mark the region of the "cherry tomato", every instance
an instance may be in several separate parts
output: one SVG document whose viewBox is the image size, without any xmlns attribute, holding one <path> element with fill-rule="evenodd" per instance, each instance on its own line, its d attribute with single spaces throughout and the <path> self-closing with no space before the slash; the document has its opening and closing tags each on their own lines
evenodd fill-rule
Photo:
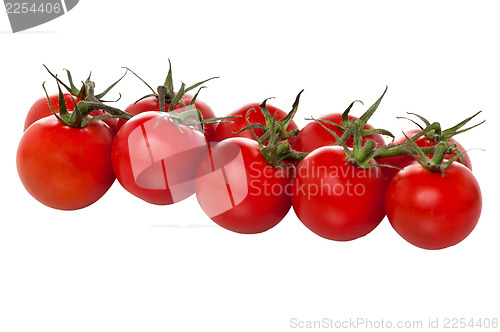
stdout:
<svg viewBox="0 0 500 332">
<path fill-rule="evenodd" d="M 320 147 L 332 145 L 336 143 L 335 137 L 324 128 L 317 121 L 312 121 L 305 126 L 300 132 L 296 139 L 295 148 L 297 151 L 306 152 L 311 152 Z M 385 145 L 383 137 L 379 134 L 371 134 L 373 135 L 364 136 L 362 140 L 363 144 L 368 140 L 372 140 L 375 141 L 377 147 Z M 342 114 L 338 113 L 332 113 L 321 117 L 319 119 L 333 122 L 342 125 Z M 335 133 L 339 137 L 343 136 L 343 131 L 334 125 L 326 123 L 322 124 Z M 347 146 L 352 148 L 354 143 L 352 135 L 344 142 Z M 366 124 L 363 129 L 373 129 L 372 125 Z M 349 115 L 349 119 L 352 120 L 356 119 L 356 116 Z"/>
<path fill-rule="evenodd" d="M 95 121 L 80 129 L 72 128 L 59 122 L 55 116 L 49 116 L 41 119 L 32 124 L 25 132 L 20 141 L 17 153 L 17 167 L 20 178 L 27 191 L 40 202 L 50 207 L 63 210 L 73 210 L 83 208 L 92 204 L 105 194 L 115 180 L 111 162 L 111 151 L 113 136 L 110 129 L 103 122 Z"/>
<path fill-rule="evenodd" d="M 400 156 L 382 158 L 376 159 L 377 163 L 391 165 L 402 169 L 408 165 L 416 163 L 415 158 L 410 155 L 404 155 Z M 472 166 L 470 158 L 466 152 L 465 148 L 458 142 L 454 138 L 450 138 L 450 142 L 456 144 L 459 151 L 463 153 L 463 164 L 472 171 Z M 420 136 L 415 142 L 417 146 L 422 147 L 431 147 L 437 144 L 425 136 Z M 398 173 L 398 169 L 384 167 L 384 173 L 390 178 L 394 177 Z M 406 136 L 402 134 L 393 139 L 392 144 L 399 144 L 407 142 Z M 409 130 L 404 133 L 410 138 L 421 131 L 417 129 Z M 445 160 L 448 160 L 457 155 L 457 151 L 453 153 L 445 156 Z M 458 162 L 462 162 L 460 159 L 457 159 Z M 432 155 L 427 155 L 431 158 L 432 158 Z"/>
<path fill-rule="evenodd" d="M 124 111 L 130 114 L 135 115 L 145 112 L 152 111 L 160 111 L 159 103 L 157 98 L 153 96 L 143 99 L 136 103 L 129 105 Z M 207 119 L 214 118 L 215 114 L 208 104 L 198 99 L 197 98 L 194 105 L 195 109 L 199 109 L 203 119 Z M 211 141 L 215 130 L 218 123 L 211 123 L 203 126 L 205 136 L 207 140 Z M 187 105 L 192 101 L 193 96 L 186 94 L 182 97 L 182 101 Z M 185 107 L 180 104 L 174 105 L 174 110 L 181 113 L 185 110 Z M 127 120 L 119 119 L 118 121 L 117 128 L 120 129 Z M 169 104 L 166 104 L 166 111 L 169 107 Z"/>
<path fill-rule="evenodd" d="M 301 161 L 297 167 L 292 198 L 292 205 L 298 217 L 305 226 L 318 235 L 327 239 L 341 241 L 349 241 L 363 236 L 371 232 L 381 221 L 385 217 L 384 200 L 387 182 L 382 172 L 378 167 L 363 169 L 346 162 L 346 156 L 343 148 L 336 146 L 327 146 L 316 149 Z"/>
<path fill-rule="evenodd" d="M 217 224 L 227 229 L 238 233 L 251 234 L 264 232 L 278 224 L 285 217 L 291 206 L 290 195 L 292 170 L 287 167 L 276 168 L 268 164 L 261 155 L 258 143 L 254 140 L 238 137 L 228 139 L 214 145 L 201 162 L 196 181 L 196 193 L 199 204 L 207 215 Z"/>
<path fill-rule="evenodd" d="M 161 112 L 149 111 L 135 116 L 124 124 L 115 137 L 112 150 L 112 163 L 117 179 L 126 190 L 145 201 L 153 204 L 162 205 L 172 204 L 180 201 L 195 193 L 194 183 L 199 162 L 208 150 L 206 140 L 203 134 L 199 131 L 183 125 L 177 126 L 169 117 L 161 118 L 167 114 Z"/>
<path fill-rule="evenodd" d="M 482 206 L 482 200 L 480 188 L 477 181 L 470 170 L 461 164 L 453 163 L 445 170 L 444 174 L 431 172 L 416 164 L 407 166 L 393 178 L 388 188 L 386 196 L 386 210 L 389 221 L 398 234 L 415 246 L 426 249 L 440 249 L 455 245 L 465 239 L 475 227 L 479 219 Z"/>
<path fill-rule="evenodd" d="M 243 137 L 251 139 L 255 138 L 249 130 L 244 131 L 238 134 L 233 134 L 236 132 L 248 126 L 246 119 L 248 110 L 252 109 L 256 110 L 248 113 L 248 120 L 250 124 L 257 123 L 265 125 L 265 118 L 259 107 L 260 103 L 252 103 L 241 107 L 235 111 L 228 114 L 227 116 L 238 116 L 240 117 L 229 119 L 226 121 L 220 122 L 217 126 L 213 137 L 213 141 L 217 142 L 234 137 Z M 276 121 L 286 117 L 287 113 L 280 109 L 271 105 L 265 105 L 273 117 L 276 113 Z M 298 128 L 293 119 L 286 131 L 292 131 Z M 288 139 L 288 141 L 293 148 L 297 136 L 293 136 Z M 259 137 L 264 135 L 264 131 L 260 129 L 255 129 L 254 132 Z"/>
</svg>

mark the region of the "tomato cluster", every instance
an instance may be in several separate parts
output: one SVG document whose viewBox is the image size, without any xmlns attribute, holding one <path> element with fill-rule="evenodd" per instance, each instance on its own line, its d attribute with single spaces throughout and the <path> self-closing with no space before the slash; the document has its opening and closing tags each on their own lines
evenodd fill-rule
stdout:
<svg viewBox="0 0 500 332">
<path fill-rule="evenodd" d="M 469 129 L 461 129 L 472 117 L 447 130 L 442 130 L 439 123 L 431 123 L 419 116 L 425 125 L 396 137 L 384 129 L 376 129 L 367 123 L 378 107 L 385 93 L 359 118 L 349 114 L 354 102 L 342 113 L 326 114 L 299 129 L 293 119 L 297 111 L 301 92 L 288 113 L 264 102 L 244 105 L 223 118 L 216 118 L 212 109 L 195 95 L 187 94 L 206 81 L 174 91 L 170 69 L 165 84 L 149 95 L 130 105 L 123 111 L 110 107 L 99 99 L 104 95 L 94 95 L 92 82 L 87 80 L 81 89 L 76 89 L 71 81 L 69 87 L 58 80 L 59 94 L 40 99 L 30 109 L 26 118 L 24 134 L 19 144 L 17 162 L 19 176 L 27 191 L 41 203 L 56 209 L 73 210 L 89 206 L 103 196 L 116 179 L 131 194 L 151 204 L 164 205 L 174 204 L 195 194 L 202 209 L 215 223 L 236 233 L 252 234 L 264 232 L 278 224 L 292 208 L 300 221 L 314 233 L 329 240 L 348 241 L 368 235 L 386 216 L 396 232 L 413 245 L 427 249 L 441 249 L 457 244 L 468 236 L 478 222 L 481 211 L 481 191 L 473 173 L 470 159 L 465 149 L 451 136 Z M 69 93 L 63 95 L 60 84 L 66 87 Z M 385 140 L 384 136 L 392 137 L 392 141 Z"/>
</svg>

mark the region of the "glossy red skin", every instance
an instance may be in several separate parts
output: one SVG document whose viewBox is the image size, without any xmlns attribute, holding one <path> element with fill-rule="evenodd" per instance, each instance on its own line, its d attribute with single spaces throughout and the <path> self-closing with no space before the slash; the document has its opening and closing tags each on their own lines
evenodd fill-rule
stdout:
<svg viewBox="0 0 500 332">
<path fill-rule="evenodd" d="M 271 166 L 262 158 L 257 141 L 246 138 L 237 137 L 228 139 L 216 144 L 212 147 L 211 152 L 204 157 L 199 167 L 196 183 L 196 194 L 200 206 L 211 219 L 220 226 L 237 233 L 250 234 L 260 233 L 268 230 L 275 226 L 285 217 L 291 206 L 289 192 L 291 188 L 291 177 L 293 173 L 290 168 L 275 168 Z"/>
<path fill-rule="evenodd" d="M 292 199 L 292 205 L 296 214 L 303 224 L 317 235 L 327 239 L 339 241 L 349 241 L 367 235 L 381 222 L 385 215 L 384 200 L 387 182 L 380 168 L 372 168 L 364 170 L 346 162 L 344 150 L 338 146 L 327 146 L 316 149 L 300 162 L 297 168 Z"/>
<path fill-rule="evenodd" d="M 334 145 L 336 141 L 335 137 L 324 128 L 317 121 L 311 121 L 302 129 L 297 137 L 295 145 L 295 150 L 302 152 L 311 152 L 320 147 Z M 377 147 L 385 145 L 383 137 L 378 134 L 374 134 L 363 137 L 363 145 L 367 140 L 371 140 L 375 141 Z M 326 120 L 340 124 L 342 124 L 342 114 L 338 113 L 332 113 L 321 117 L 318 119 Z M 343 131 L 331 124 L 323 123 L 326 127 L 335 133 L 339 137 L 343 136 Z M 352 148 L 354 143 L 352 135 L 344 142 L 348 147 Z M 366 124 L 363 129 L 373 129 L 372 125 Z M 356 117 L 349 115 L 349 119 L 354 120 Z"/>
<path fill-rule="evenodd" d="M 62 124 L 53 116 L 49 116 L 35 122 L 25 132 L 19 144 L 17 155 L 17 168 L 20 179 L 28 192 L 41 203 L 53 208 L 63 210 L 74 210 L 86 207 L 95 202 L 106 193 L 115 179 L 111 163 L 111 149 L 113 136 L 109 128 L 103 122 L 93 122 L 81 129 L 72 128 Z"/>
<path fill-rule="evenodd" d="M 397 174 L 392 180 L 388 188 L 386 196 L 386 210 L 389 221 L 398 234 L 411 244 L 424 249 L 441 249 L 455 245 L 465 239 L 475 227 L 479 219 L 482 206 L 481 192 L 477 181 L 470 170 L 461 164 L 455 162 L 446 169 L 444 176 L 440 173 L 429 172 L 418 164 L 409 165 Z"/>
<path fill-rule="evenodd" d="M 377 163 L 391 165 L 402 169 L 409 165 L 416 163 L 415 158 L 410 155 L 399 156 L 382 158 L 376 159 Z M 458 142 L 454 138 L 450 138 L 450 142 L 456 144 L 458 149 L 463 153 L 463 164 L 472 171 L 472 166 L 470 158 L 466 152 L 465 148 Z M 414 142 L 420 147 L 431 147 L 437 145 L 433 141 L 424 136 L 419 138 Z M 384 167 L 384 173 L 390 178 L 394 177 L 398 173 L 398 169 Z M 392 140 L 391 144 L 399 144 L 403 143 L 407 141 L 406 137 L 403 134 L 398 136 Z M 406 136 L 410 138 L 421 131 L 418 129 L 414 129 L 412 130 L 405 131 Z M 456 151 L 455 153 L 444 156 L 446 161 L 457 155 Z M 457 159 L 457 162 L 462 163 L 461 159 Z M 429 158 L 432 158 L 432 155 L 428 155 Z"/>
<path fill-rule="evenodd" d="M 244 131 L 238 134 L 233 134 L 236 132 L 248 126 L 246 119 L 248 110 L 255 109 L 255 111 L 251 111 L 248 115 L 248 120 L 250 124 L 257 123 L 265 125 L 265 118 L 259 107 L 260 103 L 250 103 L 226 115 L 229 116 L 240 116 L 240 117 L 226 120 L 228 122 L 220 122 L 217 126 L 213 137 L 213 141 L 218 142 L 234 137 L 245 137 L 254 140 L 254 137 L 249 130 Z M 286 117 L 287 113 L 280 109 L 271 105 L 266 105 L 269 112 L 273 117 L 276 113 L 276 121 Z M 298 128 L 295 122 L 292 120 L 286 131 L 292 131 Z M 288 141 L 293 148 L 297 137 L 293 136 L 288 139 Z M 259 137 L 264 135 L 264 131 L 260 129 L 255 129 L 254 132 Z"/>
<path fill-rule="evenodd" d="M 154 111 L 159 112 L 160 110 L 159 103 L 157 98 L 153 96 L 143 99 L 136 103 L 130 104 L 124 111 L 128 113 L 133 115 L 137 115 L 144 112 Z M 214 118 L 215 114 L 208 104 L 202 101 L 197 98 L 195 104 L 196 109 L 200 110 L 203 119 L 207 119 Z M 218 123 L 212 123 L 204 125 L 204 133 L 207 140 L 211 141 L 215 130 Z M 185 94 L 182 99 L 185 104 L 188 105 L 194 97 L 188 94 Z M 173 107 L 177 112 L 182 113 L 185 108 L 182 105 L 178 104 Z M 117 125 L 117 129 L 119 130 L 127 120 L 119 119 Z M 166 111 L 169 107 L 169 104 L 166 104 Z"/>
<path fill-rule="evenodd" d="M 35 102 L 30 109 L 25 120 L 24 129 L 25 130 L 32 124 L 36 121 L 42 118 L 53 115 L 46 97 L 42 97 Z M 75 108 L 75 103 L 77 104 L 83 100 L 73 96 L 73 100 L 70 94 L 64 94 L 64 98 L 67 110 L 70 114 Z M 59 94 L 49 96 L 50 102 L 55 112 L 59 114 Z M 111 129 L 114 136 L 117 131 L 117 119 L 107 119 L 102 121 Z M 96 116 L 105 114 L 105 112 L 101 110 L 97 110 L 90 112 L 91 116 Z"/>
<path fill-rule="evenodd" d="M 170 119 L 165 118 L 158 122 L 165 113 L 150 111 L 138 114 L 124 124 L 117 134 L 113 143 L 112 154 L 112 162 L 114 171 L 118 180 L 123 187 L 132 194 L 149 203 L 159 205 L 166 205 L 178 202 L 194 194 L 194 181 L 199 162 L 208 150 L 206 139 L 202 133 L 189 127 L 179 125 L 181 132 Z"/>
</svg>

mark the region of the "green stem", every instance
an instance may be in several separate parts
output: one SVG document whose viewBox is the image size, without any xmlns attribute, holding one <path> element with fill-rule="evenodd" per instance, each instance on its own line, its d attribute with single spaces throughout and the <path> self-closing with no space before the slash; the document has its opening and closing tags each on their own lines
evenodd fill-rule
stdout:
<svg viewBox="0 0 500 332">
<path fill-rule="evenodd" d="M 283 139 L 287 139 L 293 136 L 297 136 L 298 135 L 300 131 L 299 129 L 296 129 L 292 131 L 282 131 L 281 136 Z"/>
<path fill-rule="evenodd" d="M 402 146 L 398 146 L 387 150 L 376 155 L 376 159 L 380 158 L 391 157 L 401 156 L 408 155 L 413 155 L 414 153 L 410 150 Z M 434 154 L 437 148 L 433 147 L 424 147 L 420 149 L 426 154 Z"/>
<path fill-rule="evenodd" d="M 309 154 L 305 152 L 301 152 L 293 151 L 292 153 L 287 156 L 287 157 L 283 159 L 290 162 L 299 162 L 303 160 L 303 159 Z"/>
<path fill-rule="evenodd" d="M 446 143 L 438 143 L 440 144 L 436 145 L 436 149 L 434 155 L 431 161 L 437 165 L 440 165 L 443 161 L 445 156 L 448 149 L 448 145 L 447 147 Z"/>
<path fill-rule="evenodd" d="M 95 83 L 92 81 L 88 81 L 88 79 L 85 83 L 86 99 L 87 100 L 93 102 L 98 102 L 98 101 L 95 97 L 95 92 L 94 94 L 95 87 Z"/>
<path fill-rule="evenodd" d="M 290 144 L 288 142 L 284 142 L 281 144 L 279 144 L 276 151 L 277 151 L 277 155 L 280 155 L 290 150 Z"/>
<path fill-rule="evenodd" d="M 132 115 L 112 106 L 106 105 L 99 102 L 82 101 L 78 103 L 78 108 L 82 113 L 83 114 L 89 114 L 93 111 L 98 110 L 102 110 L 112 115 L 116 118 L 118 118 L 128 120 L 130 119 L 134 116 Z"/>
<path fill-rule="evenodd" d="M 372 140 L 367 140 L 363 147 L 358 150 L 354 153 L 353 158 L 359 162 L 362 162 L 366 160 L 369 154 L 371 154 L 373 150 L 376 146 L 376 143 Z"/>
<path fill-rule="evenodd" d="M 83 115 L 89 115 L 92 111 L 97 110 L 102 110 L 108 113 L 113 115 L 114 117 L 123 119 L 128 120 L 134 116 L 119 109 L 105 104 L 99 101 L 95 96 L 94 90 L 95 86 L 94 82 L 88 80 L 85 82 L 86 100 L 78 103 L 78 108 Z"/>
</svg>

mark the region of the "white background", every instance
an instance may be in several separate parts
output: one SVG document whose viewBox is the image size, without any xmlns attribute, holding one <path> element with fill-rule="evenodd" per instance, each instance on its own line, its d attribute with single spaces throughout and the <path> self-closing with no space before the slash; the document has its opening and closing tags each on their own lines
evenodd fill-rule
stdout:
<svg viewBox="0 0 500 332">
<path fill-rule="evenodd" d="M 290 331 L 292 317 L 302 321 L 327 319 L 344 320 L 363 318 L 388 321 L 427 320 L 438 318 L 500 318 L 498 189 L 496 124 L 499 119 L 500 75 L 498 37 L 500 26 L 496 1 L 238 1 L 144 1 L 137 2 L 82 0 L 72 11 L 56 20 L 22 33 L 11 34 L 6 13 L 0 13 L 2 180 L 0 184 L 0 331 Z M 28 195 L 16 175 L 15 155 L 27 109 L 43 94 L 42 81 L 55 93 L 55 85 L 41 64 L 63 75 L 63 68 L 70 68 L 77 80 L 84 80 L 90 70 L 99 91 L 123 73 L 122 65 L 132 68 L 154 86 L 163 83 L 167 68 L 167 57 L 172 60 L 175 84 L 190 83 L 218 75 L 200 95 L 221 116 L 242 104 L 274 96 L 273 104 L 288 111 L 297 93 L 304 88 L 297 121 L 302 127 L 306 116 L 342 111 L 353 99 L 362 99 L 366 106 L 357 104 L 351 113 L 359 115 L 389 86 L 388 92 L 371 124 L 397 132 L 412 125 L 394 117 L 415 111 L 448 127 L 482 109 L 479 119 L 488 119 L 480 128 L 457 137 L 466 148 L 483 148 L 470 152 L 475 173 L 483 192 L 483 214 L 474 232 L 458 246 L 439 251 L 425 251 L 409 245 L 395 233 L 386 219 L 368 236 L 345 244 L 322 239 L 307 230 L 291 212 L 278 226 L 260 235 L 239 235 L 220 228 L 204 215 L 194 196 L 173 206 L 152 206 L 125 192 L 117 182 L 99 202 L 80 211 L 62 212 L 45 207 Z M 123 108 L 149 91 L 130 74 L 109 97 L 124 96 L 116 105 Z"/>
</svg>

